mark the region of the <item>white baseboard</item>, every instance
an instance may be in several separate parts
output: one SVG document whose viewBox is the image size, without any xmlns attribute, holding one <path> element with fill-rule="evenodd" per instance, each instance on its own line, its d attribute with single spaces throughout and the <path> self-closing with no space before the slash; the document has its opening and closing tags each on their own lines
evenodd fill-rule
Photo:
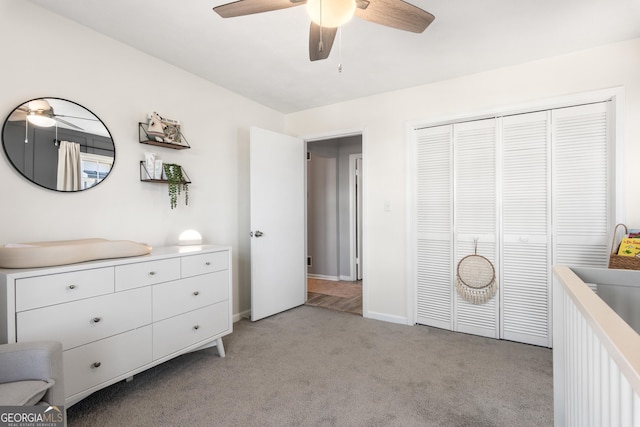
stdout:
<svg viewBox="0 0 640 427">
<path fill-rule="evenodd" d="M 341 275 L 340 278 L 341 281 L 355 281 L 355 278 L 349 275 L 350 276 L 345 275 Z"/>
<path fill-rule="evenodd" d="M 307 277 L 313 279 L 323 280 L 332 281 L 339 281 L 340 279 L 336 276 L 319 275 L 315 274 L 308 274 Z"/>
<path fill-rule="evenodd" d="M 382 313 L 367 311 L 369 312 L 363 313 L 363 317 L 366 318 L 393 323 L 413 326 L 414 322 L 410 322 L 408 318 L 400 316 L 396 316 Z M 243 319 L 251 319 L 251 309 L 233 315 L 233 322 L 235 323 Z"/>
<path fill-rule="evenodd" d="M 234 314 L 232 318 L 233 323 L 235 323 L 245 318 L 248 319 L 252 318 L 251 317 L 251 310 L 249 309 L 250 310 L 246 310 L 240 313 Z"/>
<path fill-rule="evenodd" d="M 386 314 L 368 311 L 369 312 L 363 313 L 363 317 L 392 323 L 407 325 L 413 325 L 409 321 L 409 319 L 405 317 Z"/>
</svg>

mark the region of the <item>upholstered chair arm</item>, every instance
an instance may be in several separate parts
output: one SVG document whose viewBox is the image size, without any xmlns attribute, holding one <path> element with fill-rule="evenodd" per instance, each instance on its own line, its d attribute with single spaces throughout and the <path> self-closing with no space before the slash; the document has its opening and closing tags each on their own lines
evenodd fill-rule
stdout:
<svg viewBox="0 0 640 427">
<path fill-rule="evenodd" d="M 65 397 L 63 383 L 63 372 L 62 345 L 58 342 L 25 342 L 0 345 L 0 383 L 6 383 L 27 380 L 48 380 L 52 378 L 56 384 L 48 390 L 43 399 L 53 405 L 64 405 Z"/>
</svg>

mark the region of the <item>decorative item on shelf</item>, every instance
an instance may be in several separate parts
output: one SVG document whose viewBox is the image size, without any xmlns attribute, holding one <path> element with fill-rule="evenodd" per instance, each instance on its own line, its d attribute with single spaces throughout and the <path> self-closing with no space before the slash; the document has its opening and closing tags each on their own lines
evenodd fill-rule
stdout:
<svg viewBox="0 0 640 427">
<path fill-rule="evenodd" d="M 188 229 L 181 233 L 179 237 L 179 245 L 182 246 L 194 245 L 198 245 L 202 244 L 202 237 L 200 233 L 196 230 L 192 229 Z"/>
<path fill-rule="evenodd" d="M 154 159 L 153 163 L 149 162 L 149 167 L 147 161 L 145 160 L 140 161 L 140 180 L 144 182 L 167 183 L 168 180 L 164 171 L 164 167 L 165 163 L 158 159 Z M 191 184 L 190 178 L 188 176 L 184 168 L 182 168 L 183 181 L 187 183 L 187 184 Z"/>
<path fill-rule="evenodd" d="M 191 148 L 181 132 L 180 121 L 164 118 L 155 112 L 148 115 L 149 119 L 148 123 L 139 122 L 139 142 L 146 144 L 175 149 L 186 149 Z"/>
<path fill-rule="evenodd" d="M 163 139 L 161 140 L 166 143 L 171 143 L 180 144 L 181 142 L 180 121 L 161 117 L 157 112 L 149 113 L 149 124 L 148 129 L 150 134 Z"/>
<path fill-rule="evenodd" d="M 156 153 L 146 152 L 144 153 L 145 159 L 145 166 L 144 166 L 146 174 L 145 173 L 146 179 L 155 179 L 155 167 Z"/>
<path fill-rule="evenodd" d="M 147 123 L 138 122 L 138 136 L 140 144 L 148 144 L 160 147 L 172 148 L 176 150 L 183 150 L 191 147 L 182 133 L 180 129 L 180 122 L 177 120 L 168 119 L 155 112 L 148 114 L 149 119 Z"/>
<path fill-rule="evenodd" d="M 611 250 L 609 260 L 609 268 L 614 269 L 623 269 L 640 270 L 640 238 L 637 238 L 638 232 L 637 230 L 628 230 L 625 224 L 617 224 L 613 233 Z M 616 245 L 618 230 L 621 226 L 624 230 L 624 234 L 620 241 L 620 244 Z"/>
<path fill-rule="evenodd" d="M 148 126 L 148 133 L 156 137 L 156 141 L 160 142 L 164 142 L 164 132 L 165 126 L 162 122 L 162 118 L 155 112 L 150 115 Z"/>
<path fill-rule="evenodd" d="M 169 192 L 171 209 L 177 208 L 177 200 L 182 191 L 184 191 L 185 197 L 185 205 L 188 205 L 189 198 L 188 191 L 188 179 L 186 179 L 181 166 L 173 163 L 165 163 L 163 166 L 164 173 L 167 179 Z"/>
</svg>

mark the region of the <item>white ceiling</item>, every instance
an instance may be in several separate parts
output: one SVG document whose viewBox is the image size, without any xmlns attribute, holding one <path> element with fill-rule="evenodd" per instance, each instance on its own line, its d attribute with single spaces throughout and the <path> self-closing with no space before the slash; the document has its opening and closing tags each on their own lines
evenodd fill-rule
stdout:
<svg viewBox="0 0 640 427">
<path fill-rule="evenodd" d="M 312 62 L 308 58 L 309 19 L 303 6 L 249 16 L 223 19 L 211 10 L 226 0 L 29 0 L 34 3 L 276 110 L 287 113 L 516 64 L 624 40 L 640 37 L 640 0 L 410 0 L 413 4 L 434 14 L 436 19 L 422 34 L 414 34 L 374 24 L 355 18 L 343 27 L 340 47 L 339 32 L 328 60 Z M 344 71 L 337 72 L 340 61 Z"/>
</svg>

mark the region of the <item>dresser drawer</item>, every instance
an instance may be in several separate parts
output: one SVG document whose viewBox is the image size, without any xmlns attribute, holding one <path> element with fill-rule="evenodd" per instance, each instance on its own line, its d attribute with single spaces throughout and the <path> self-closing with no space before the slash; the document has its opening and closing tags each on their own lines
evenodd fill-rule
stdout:
<svg viewBox="0 0 640 427">
<path fill-rule="evenodd" d="M 120 291 L 135 288 L 146 286 L 178 279 L 180 278 L 180 258 L 171 258 L 154 261 L 150 261 L 123 265 L 115 267 L 115 287 L 116 291 Z"/>
<path fill-rule="evenodd" d="M 227 270 L 229 267 L 229 251 L 222 251 L 220 252 L 216 252 L 194 255 L 186 256 L 182 258 L 182 277 L 188 277 L 223 270 Z"/>
<path fill-rule="evenodd" d="M 121 334 L 66 351 L 63 355 L 65 396 L 68 397 L 98 385 L 118 376 L 121 376 L 152 361 L 151 347 L 152 333 L 152 327 L 148 326 Z"/>
<path fill-rule="evenodd" d="M 229 274 L 227 270 L 217 272 L 188 278 L 172 282 L 156 285 L 152 288 L 153 296 L 153 321 L 157 321 L 225 300 L 229 299 Z"/>
<path fill-rule="evenodd" d="M 16 311 L 20 311 L 77 300 L 114 292 L 114 267 L 108 267 L 78 271 L 17 279 L 15 283 L 16 291 Z"/>
<path fill-rule="evenodd" d="M 226 302 L 219 303 L 164 320 L 153 324 L 153 356 L 154 360 L 158 359 L 197 343 L 225 331 L 229 328 L 229 304 Z"/>
<path fill-rule="evenodd" d="M 17 337 L 19 341 L 56 340 L 61 342 L 65 350 L 69 349 L 151 323 L 151 288 L 147 287 L 128 291 L 111 294 L 73 302 L 26 311 L 17 314 Z"/>
</svg>

